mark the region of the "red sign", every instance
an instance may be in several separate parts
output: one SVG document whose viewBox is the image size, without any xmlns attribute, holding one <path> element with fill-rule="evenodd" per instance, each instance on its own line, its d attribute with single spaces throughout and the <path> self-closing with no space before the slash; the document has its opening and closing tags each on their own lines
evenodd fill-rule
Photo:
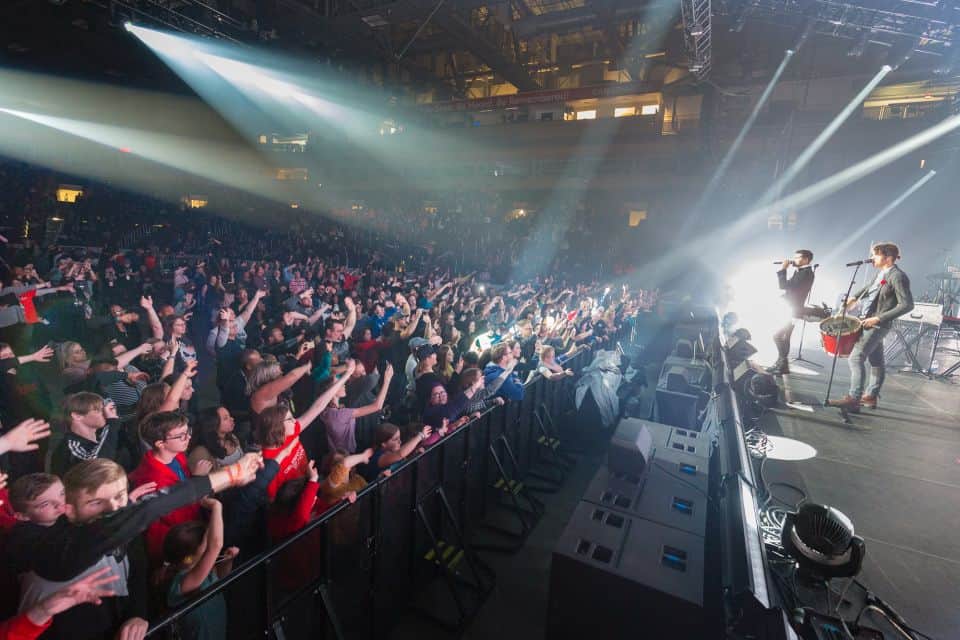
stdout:
<svg viewBox="0 0 960 640">
<path fill-rule="evenodd" d="M 472 112 L 539 104 L 552 104 L 580 100 L 646 93 L 651 90 L 649 86 L 640 82 L 625 83 L 586 87 L 571 89 L 537 91 L 487 98 L 430 103 L 421 106 L 426 110 L 434 112 Z"/>
</svg>

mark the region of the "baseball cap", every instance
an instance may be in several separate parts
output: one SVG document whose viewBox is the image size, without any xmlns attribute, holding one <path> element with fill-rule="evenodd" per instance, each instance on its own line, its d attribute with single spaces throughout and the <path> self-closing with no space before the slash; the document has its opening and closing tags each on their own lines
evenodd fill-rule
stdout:
<svg viewBox="0 0 960 640">
<path fill-rule="evenodd" d="M 415 351 L 419 348 L 425 345 L 429 345 L 429 340 L 421 337 L 415 337 L 410 339 L 408 343 L 411 349 Z"/>
</svg>

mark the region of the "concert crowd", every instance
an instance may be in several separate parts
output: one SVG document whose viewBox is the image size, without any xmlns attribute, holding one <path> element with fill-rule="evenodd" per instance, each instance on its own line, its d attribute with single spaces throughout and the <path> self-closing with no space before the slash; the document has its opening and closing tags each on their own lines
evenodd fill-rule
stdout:
<svg viewBox="0 0 960 640">
<path fill-rule="evenodd" d="M 121 250 L 116 232 L 132 219 L 150 220 L 151 202 L 105 190 L 78 206 L 88 221 L 73 233 L 73 247 L 8 234 L 2 238 L 0 309 L 0 621 L 0 638 L 142 639 L 151 621 L 214 585 L 239 564 L 289 536 L 341 501 L 355 501 L 357 493 L 492 407 L 523 399 L 524 382 L 536 374 L 555 381 L 572 375 L 563 362 L 582 348 L 613 348 L 613 336 L 657 299 L 655 293 L 555 275 L 509 280 L 517 246 L 498 248 L 490 231 L 461 226 L 457 244 L 424 246 L 391 240 L 391 222 L 359 227 L 300 218 L 295 228 L 265 232 L 211 217 L 167 216 L 162 229 Z M 221 595 L 205 602 L 182 620 L 177 631 L 184 638 L 225 638 L 228 607 Z M 45 208 L 35 191 L 23 190 L 15 206 Z M 427 223 L 438 237 L 456 234 L 456 221 Z M 476 270 L 464 257 L 465 247 L 488 262 Z M 491 277 L 491 265 L 504 265 L 502 277 Z"/>
</svg>

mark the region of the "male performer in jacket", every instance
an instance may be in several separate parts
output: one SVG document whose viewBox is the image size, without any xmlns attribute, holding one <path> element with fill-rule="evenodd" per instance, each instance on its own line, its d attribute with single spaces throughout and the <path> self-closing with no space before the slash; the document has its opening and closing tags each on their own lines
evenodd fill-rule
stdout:
<svg viewBox="0 0 960 640">
<path fill-rule="evenodd" d="M 849 394 L 842 399 L 829 401 L 828 405 L 841 407 L 857 414 L 861 407 L 876 408 L 879 393 L 885 378 L 884 354 L 883 341 L 891 326 L 893 320 L 911 311 L 914 305 L 908 276 L 894 264 L 900 257 L 898 245 L 888 242 L 881 242 L 872 245 L 872 262 L 878 272 L 873 281 L 855 294 L 847 304 L 848 309 L 859 302 L 861 310 L 860 315 L 864 331 L 852 350 L 848 360 L 851 376 Z M 866 376 L 865 361 L 869 361 L 871 368 L 871 383 L 865 395 L 863 394 Z"/>
<path fill-rule="evenodd" d="M 769 371 L 776 374 L 789 374 L 788 358 L 790 351 L 790 341 L 794 327 L 793 318 L 801 318 L 805 303 L 814 281 L 814 272 L 811 264 L 813 257 L 813 253 L 805 248 L 796 251 L 793 259 L 784 259 L 781 269 L 777 273 L 780 289 L 784 291 L 784 298 L 787 302 L 791 311 L 791 320 L 782 328 L 775 333 L 773 338 L 778 350 L 778 358 L 775 365 Z M 787 270 L 792 264 L 796 269 L 791 277 L 787 279 Z"/>
</svg>

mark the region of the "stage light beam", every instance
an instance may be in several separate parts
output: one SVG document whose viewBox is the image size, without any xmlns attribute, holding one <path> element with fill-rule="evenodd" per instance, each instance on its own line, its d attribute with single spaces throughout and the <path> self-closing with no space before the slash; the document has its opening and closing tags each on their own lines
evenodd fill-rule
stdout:
<svg viewBox="0 0 960 640">
<path fill-rule="evenodd" d="M 879 212 L 865 225 L 859 227 L 857 231 L 835 247 L 825 260 L 825 264 L 831 264 L 840 260 L 844 252 L 851 246 L 862 238 L 867 232 L 878 224 L 914 193 L 921 188 L 936 175 L 936 171 L 931 170 L 909 187 Z"/>
<path fill-rule="evenodd" d="M 758 201 L 757 205 L 762 206 L 768 203 L 782 192 L 783 188 L 792 182 L 854 112 L 861 107 L 863 103 L 885 76 L 892 71 L 892 66 L 884 65 L 865 87 L 858 93 L 830 123 L 803 151 L 784 173 L 767 190 Z"/>
<path fill-rule="evenodd" d="M 764 90 L 744 124 L 722 160 L 699 200 L 694 210 L 685 222 L 680 235 L 683 236 L 692 224 L 698 219 L 702 208 L 709 200 L 725 175 L 734 157 L 739 150 L 746 136 L 752 127 L 768 100 L 794 54 L 794 50 L 788 48 L 778 68 Z"/>
</svg>

